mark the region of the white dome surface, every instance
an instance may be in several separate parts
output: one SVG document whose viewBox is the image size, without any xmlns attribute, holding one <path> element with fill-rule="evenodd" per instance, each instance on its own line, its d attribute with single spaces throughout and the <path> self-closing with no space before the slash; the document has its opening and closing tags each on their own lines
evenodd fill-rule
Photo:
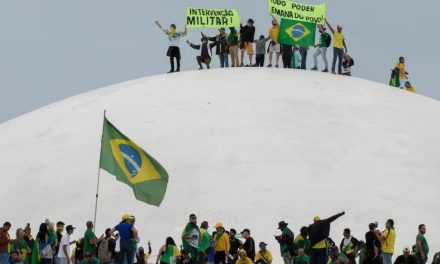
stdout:
<svg viewBox="0 0 440 264">
<path fill-rule="evenodd" d="M 113 227 L 126 212 L 136 215 L 143 247 L 151 239 L 154 255 L 167 236 L 172 236 L 180 245 L 180 235 L 190 213 L 197 214 L 199 223 L 207 219 L 212 227 L 218 220 L 228 228 L 249 228 L 256 242 L 265 241 L 279 261 L 278 246 L 272 235 L 278 234 L 277 223 L 284 219 L 297 235 L 301 226 L 311 224 L 313 216 L 328 217 L 344 209 L 347 214 L 333 223 L 331 237 L 340 243 L 343 228 L 349 227 L 356 238 L 363 239 L 369 223 L 377 220 L 382 229 L 387 218 L 395 219 L 397 232 L 396 257 L 404 246 L 414 245 L 418 224 L 427 224 L 427 239 L 431 248 L 430 257 L 440 248 L 440 139 L 440 102 L 435 100 L 366 80 L 298 70 L 242 68 L 233 69 L 185 72 L 144 78 L 106 87 L 55 103 L 0 125 L 0 169 L 1 173 L 0 198 L 2 221 L 11 221 L 14 229 L 30 221 L 35 235 L 43 219 L 60 220 L 78 227 L 73 237 L 82 237 L 86 220 L 93 220 L 103 115 L 105 108 L 109 120 L 127 136 L 160 162 L 169 173 L 169 182 L 164 201 L 159 208 L 135 200 L 132 190 L 102 170 L 96 234 L 100 236 L 106 227 Z"/>
</svg>

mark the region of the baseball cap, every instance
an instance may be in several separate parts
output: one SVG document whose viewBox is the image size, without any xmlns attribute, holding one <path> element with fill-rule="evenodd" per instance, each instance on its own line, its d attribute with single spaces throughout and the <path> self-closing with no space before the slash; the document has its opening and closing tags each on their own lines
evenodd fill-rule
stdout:
<svg viewBox="0 0 440 264">
<path fill-rule="evenodd" d="M 71 225 L 67 225 L 66 230 L 73 230 L 77 228 L 75 227 L 74 227 Z"/>
<path fill-rule="evenodd" d="M 406 245 L 403 249 L 403 252 L 410 252 L 410 248 L 407 246 Z"/>
<path fill-rule="evenodd" d="M 262 242 L 259 243 L 259 246 L 266 246 L 267 244 L 266 243 L 262 241 Z"/>
<path fill-rule="evenodd" d="M 280 229 L 284 226 L 287 226 L 289 224 L 284 221 L 280 221 L 278 224 L 278 229 Z"/>
<path fill-rule="evenodd" d="M 121 218 L 123 220 L 129 220 L 130 219 L 130 215 L 126 213 L 127 214 L 123 214 Z"/>
<path fill-rule="evenodd" d="M 220 222 L 219 222 L 215 224 L 215 227 L 218 228 L 224 228 L 222 223 Z"/>
</svg>

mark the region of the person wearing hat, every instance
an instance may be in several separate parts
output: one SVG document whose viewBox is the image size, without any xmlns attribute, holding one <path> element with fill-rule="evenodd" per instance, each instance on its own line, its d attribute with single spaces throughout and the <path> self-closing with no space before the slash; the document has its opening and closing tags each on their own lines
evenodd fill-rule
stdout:
<svg viewBox="0 0 440 264">
<path fill-rule="evenodd" d="M 113 237 L 115 231 L 118 231 L 119 237 L 119 244 L 120 250 L 118 256 L 118 264 L 122 264 L 126 261 L 129 262 L 134 259 L 133 253 L 133 241 L 137 241 L 137 231 L 130 220 L 130 215 L 125 213 L 122 217 L 122 221 L 117 225 L 110 230 L 110 233 Z M 102 235 L 102 240 L 104 237 Z"/>
<path fill-rule="evenodd" d="M 308 231 L 306 226 L 302 226 L 300 230 L 300 233 L 296 236 L 294 241 L 297 249 L 304 249 L 307 255 L 308 254 L 310 250 L 310 242 L 308 238 Z"/>
<path fill-rule="evenodd" d="M 402 255 L 398 256 L 394 262 L 394 264 L 416 264 L 417 262 L 417 260 L 415 256 L 411 254 L 410 248 L 408 247 L 404 247 Z"/>
<path fill-rule="evenodd" d="M 311 247 L 311 264 L 325 264 L 327 260 L 327 250 L 328 246 L 327 239 L 329 237 L 330 229 L 331 222 L 335 221 L 336 219 L 345 214 L 344 211 L 326 219 L 321 219 L 318 215 L 313 218 L 314 223 L 308 226 L 308 231 Z"/>
<path fill-rule="evenodd" d="M 255 262 L 255 263 L 262 264 L 271 264 L 273 259 L 271 252 L 266 248 L 267 244 L 264 242 L 260 242 L 259 244 L 259 248 L 260 250 L 256 253 Z"/>
<path fill-rule="evenodd" d="M 193 263 L 197 263 L 199 245 L 199 241 L 200 237 L 201 237 L 199 228 L 197 225 L 197 218 L 195 214 L 190 214 L 188 223 L 185 227 L 183 232 L 181 236 L 183 247 L 190 255 Z"/>
<path fill-rule="evenodd" d="M 247 257 L 251 259 L 253 262 L 255 259 L 255 243 L 254 239 L 250 236 L 250 230 L 246 228 L 241 232 L 242 237 L 246 240 L 245 241 L 243 245 L 243 248 L 246 252 L 247 253 Z"/>
<path fill-rule="evenodd" d="M 210 42 L 211 40 L 214 44 L 209 47 L 211 48 L 215 46 L 216 46 L 216 53 L 219 57 L 220 63 L 220 68 L 229 67 L 229 63 L 228 58 L 229 54 L 228 37 L 225 31 L 225 28 L 221 28 L 219 29 L 219 33 L 217 36 L 211 37 L 207 37 Z M 206 37 L 203 33 L 202 34 L 203 37 Z"/>
<path fill-rule="evenodd" d="M 244 249 L 240 249 L 238 253 L 239 254 L 239 258 L 237 259 L 236 264 L 252 264 L 253 262 L 247 255 L 246 251 Z"/>
<path fill-rule="evenodd" d="M 59 250 L 57 254 L 57 257 L 59 261 L 59 264 L 70 264 L 71 262 L 71 254 L 70 245 L 76 243 L 76 241 L 70 241 L 70 237 L 73 233 L 75 229 L 76 228 L 71 225 L 67 225 L 65 233 L 63 234 L 59 244 Z"/>
<path fill-rule="evenodd" d="M 219 222 L 215 224 L 216 232 L 214 239 L 215 244 L 215 248 L 214 263 L 217 264 L 221 263 L 226 264 L 227 262 L 227 258 L 229 254 L 230 247 L 228 234 L 226 233 L 222 223 Z"/>
<path fill-rule="evenodd" d="M 210 69 L 211 56 L 210 56 L 208 44 L 208 38 L 206 37 L 202 37 L 201 41 L 202 43 L 201 45 L 197 45 L 193 44 L 188 40 L 186 41 L 192 48 L 197 50 L 201 50 L 201 54 L 195 58 L 199 66 L 199 70 L 203 70 L 202 62 L 204 64 L 206 64 L 207 69 Z"/>
<path fill-rule="evenodd" d="M 336 32 L 327 20 L 325 20 L 326 23 L 333 35 L 333 53 L 332 70 L 332 74 L 335 74 L 335 68 L 337 59 L 338 61 L 338 74 L 342 74 L 342 63 L 344 51 L 344 47 L 345 48 L 345 52 L 348 52 L 345 40 L 345 38 L 342 32 L 342 26 L 340 25 L 337 26 Z"/>
<path fill-rule="evenodd" d="M 282 259 L 283 257 L 284 264 L 291 264 L 295 251 L 294 240 L 294 233 L 287 227 L 288 225 L 289 224 L 284 221 L 282 221 L 278 223 L 278 229 L 282 232 L 280 236 L 275 236 L 275 238 L 278 242 L 280 244 L 280 248 Z"/>
<path fill-rule="evenodd" d="M 255 33 L 254 20 L 250 18 L 250 19 L 247 20 L 247 25 L 243 26 L 240 23 L 240 41 L 241 57 L 240 66 L 244 66 L 244 57 L 245 51 L 249 57 L 249 66 L 253 65 L 252 61 L 253 51 L 253 44 L 255 37 Z"/>
<path fill-rule="evenodd" d="M 416 89 L 411 84 L 409 81 L 405 81 L 404 87 L 406 91 L 416 93 Z"/>
</svg>

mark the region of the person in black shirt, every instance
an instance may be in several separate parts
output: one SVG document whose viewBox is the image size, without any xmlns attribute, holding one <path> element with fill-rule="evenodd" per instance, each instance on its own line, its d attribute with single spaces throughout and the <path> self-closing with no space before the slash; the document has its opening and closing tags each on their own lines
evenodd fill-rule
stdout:
<svg viewBox="0 0 440 264">
<path fill-rule="evenodd" d="M 255 244 L 254 240 L 250 235 L 250 230 L 248 229 L 244 229 L 241 233 L 243 237 L 244 239 L 245 237 L 245 241 L 243 245 L 243 249 L 246 251 L 247 255 L 247 257 L 251 259 L 253 262 L 255 259 Z"/>
<path fill-rule="evenodd" d="M 188 40 L 186 41 L 192 48 L 197 50 L 201 50 L 201 55 L 196 57 L 197 62 L 199 66 L 199 70 L 202 70 L 203 68 L 202 63 L 206 64 L 208 70 L 209 69 L 210 69 L 211 56 L 210 55 L 208 45 L 208 39 L 205 35 L 201 40 L 202 44 L 201 45 L 197 45 L 193 44 Z"/>
<path fill-rule="evenodd" d="M 381 264 L 382 262 L 380 257 L 380 253 L 381 243 L 379 239 L 379 236 L 376 229 L 377 228 L 377 224 L 373 223 L 369 223 L 369 230 L 365 235 L 366 240 L 365 249 L 365 258 L 363 262 L 365 264 Z"/>
<path fill-rule="evenodd" d="M 410 250 L 409 247 L 405 247 L 403 250 L 403 254 L 398 257 L 397 258 L 394 262 L 394 264 L 416 264 L 417 262 L 416 258 L 415 256 L 410 254 Z"/>
<path fill-rule="evenodd" d="M 244 66 L 243 59 L 244 61 L 244 55 L 245 51 L 246 51 L 249 57 L 250 62 L 249 66 L 254 65 L 252 64 L 253 48 L 253 44 L 255 37 L 255 33 L 254 20 L 252 19 L 248 19 L 247 23 L 248 24 L 244 26 L 240 25 L 240 40 L 241 58 L 241 62 L 240 66 Z"/>
<path fill-rule="evenodd" d="M 228 258 L 229 258 L 228 263 L 234 263 L 237 261 L 238 257 L 238 252 L 239 248 L 243 246 L 243 244 L 240 240 L 236 238 L 236 230 L 232 228 L 231 228 L 229 233 L 230 245 L 229 255 Z"/>
</svg>

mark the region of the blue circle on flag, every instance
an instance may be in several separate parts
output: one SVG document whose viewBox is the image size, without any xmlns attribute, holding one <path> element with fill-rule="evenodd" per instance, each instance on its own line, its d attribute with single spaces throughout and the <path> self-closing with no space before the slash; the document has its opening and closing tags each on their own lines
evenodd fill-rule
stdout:
<svg viewBox="0 0 440 264">
<path fill-rule="evenodd" d="M 305 29 L 303 25 L 295 25 L 293 28 L 291 33 L 293 37 L 297 39 L 302 38 L 305 34 Z"/>
<path fill-rule="evenodd" d="M 130 174 L 133 178 L 136 177 L 140 170 L 142 166 L 142 159 L 140 153 L 131 146 L 127 144 L 120 144 L 119 146 L 119 150 L 121 151 L 125 165 Z"/>
</svg>

